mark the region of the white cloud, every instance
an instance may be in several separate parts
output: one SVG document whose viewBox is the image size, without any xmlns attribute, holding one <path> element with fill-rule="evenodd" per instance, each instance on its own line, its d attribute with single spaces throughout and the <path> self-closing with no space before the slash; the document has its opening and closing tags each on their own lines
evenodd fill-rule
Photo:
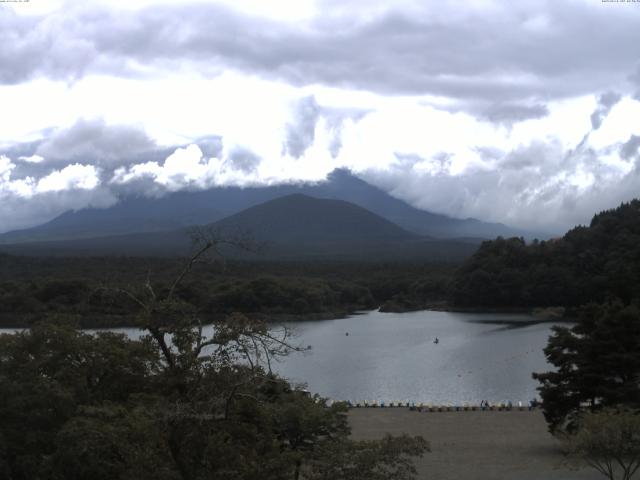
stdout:
<svg viewBox="0 0 640 480">
<path fill-rule="evenodd" d="M 44 157 L 41 156 L 36 154 L 32 154 L 34 155 L 26 156 L 21 156 L 17 159 L 27 163 L 32 163 L 36 164 L 40 163 L 44 161 Z"/>
<path fill-rule="evenodd" d="M 91 165 L 72 164 L 61 169 L 52 171 L 39 179 L 31 176 L 15 178 L 15 173 L 18 167 L 9 157 L 0 154 L 0 231 L 27 227 L 47 221 L 67 210 L 84 208 L 88 206 L 105 207 L 112 205 L 118 200 L 111 192 L 100 187 L 97 169 Z"/>
<path fill-rule="evenodd" d="M 631 135 L 640 135 L 640 100 L 635 100 L 629 97 L 625 97 L 611 109 L 607 116 L 603 121 L 601 127 L 592 133 L 590 141 L 594 148 L 602 149 L 609 145 L 615 144 L 622 141 L 626 141 Z"/>
<path fill-rule="evenodd" d="M 0 179 L 3 183 L 8 182 L 11 176 L 11 171 L 16 167 L 7 156 L 0 155 Z"/>
<path fill-rule="evenodd" d="M 33 178 L 29 177 L 18 179 L 12 179 L 12 174 L 16 167 L 16 164 L 12 162 L 10 158 L 0 155 L 0 198 L 5 202 L 10 202 L 11 198 L 15 196 L 26 198 L 32 197 L 36 183 Z"/>
<path fill-rule="evenodd" d="M 624 96 L 603 118 L 600 127 L 593 131 L 590 118 L 597 104 L 598 95 L 548 103 L 548 116 L 503 126 L 460 112 L 454 113 L 405 97 L 370 96 L 366 104 L 356 101 L 357 109 L 345 102 L 338 121 L 335 107 L 321 104 L 322 88 L 317 97 L 310 97 L 311 89 L 305 88 L 296 99 L 286 88 L 281 96 L 272 95 L 268 101 L 277 106 L 273 112 L 262 110 L 261 102 L 246 104 L 244 112 L 248 117 L 245 137 L 241 133 L 241 116 L 225 125 L 224 118 L 233 115 L 233 102 L 228 111 L 221 108 L 209 113 L 220 129 L 220 148 L 216 156 L 206 156 L 196 142 L 176 149 L 163 160 L 141 161 L 127 155 L 126 149 L 110 150 L 115 169 L 101 172 L 96 166 L 70 163 L 64 168 L 38 176 L 9 178 L 17 166 L 5 159 L 3 178 L 6 192 L 25 197 L 48 191 L 91 189 L 100 185 L 117 191 L 122 186 L 136 186 L 140 191 L 155 195 L 182 189 L 202 189 L 217 185 L 271 184 L 299 180 L 318 181 L 335 168 L 347 167 L 411 203 L 424 209 L 459 217 L 474 217 L 526 227 L 561 229 L 586 220 L 596 210 L 613 206 L 612 202 L 627 200 L 633 195 L 635 168 L 632 145 L 625 148 L 631 153 L 620 156 L 624 146 L 640 134 L 640 102 Z M 59 131 L 39 145 L 56 145 L 52 138 L 73 139 L 60 145 L 58 157 L 64 161 L 64 147 L 68 145 L 69 163 L 79 155 L 72 154 L 90 138 L 120 138 L 112 132 L 123 132 L 126 138 L 137 138 L 135 133 L 97 122 L 98 128 L 78 128 L 82 123 L 70 126 L 69 132 Z M 291 140 L 292 128 L 301 128 L 305 133 L 305 146 L 293 154 L 282 150 L 283 143 Z M 313 118 L 300 114 L 300 100 L 313 106 Z M 616 187 L 622 182 L 631 187 L 624 191 Z M 608 189 L 619 192 L 614 195 L 602 195 Z M 337 134 L 341 148 L 334 149 Z"/>
<path fill-rule="evenodd" d="M 55 170 L 39 179 L 31 177 L 17 178 L 11 178 L 16 166 L 7 156 L 0 156 L 0 193 L 4 196 L 15 194 L 24 198 L 29 198 L 42 193 L 75 190 L 94 190 L 100 183 L 97 169 L 91 165 L 72 164 L 66 166 L 60 170 Z"/>
<path fill-rule="evenodd" d="M 142 180 L 149 180 L 169 191 L 175 191 L 183 189 L 204 189 L 217 183 L 224 184 L 242 177 L 242 169 L 236 171 L 232 168 L 227 168 L 223 162 L 216 158 L 205 158 L 199 146 L 192 144 L 184 148 L 178 148 L 161 163 L 155 162 L 148 162 L 120 168 L 115 171 L 111 183 L 116 185 L 130 183 Z M 234 178 L 233 172 L 237 172 Z"/>
<path fill-rule="evenodd" d="M 34 193 L 54 192 L 80 189 L 85 190 L 91 190 L 97 187 L 100 183 L 98 175 L 98 170 L 92 165 L 83 165 L 75 163 L 67 166 L 60 170 L 55 171 L 40 179 L 34 189 Z"/>
</svg>

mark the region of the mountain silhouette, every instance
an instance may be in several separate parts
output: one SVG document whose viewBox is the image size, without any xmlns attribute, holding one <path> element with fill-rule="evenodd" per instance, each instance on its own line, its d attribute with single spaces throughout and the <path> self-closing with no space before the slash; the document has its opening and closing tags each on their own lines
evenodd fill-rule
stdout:
<svg viewBox="0 0 640 480">
<path fill-rule="evenodd" d="M 221 236 L 250 239 L 262 249 L 257 253 L 247 253 L 225 250 L 225 256 L 259 259 L 286 259 L 333 258 L 367 260 L 418 258 L 436 260 L 457 260 L 468 257 L 478 246 L 470 242 L 434 239 L 410 232 L 379 216 L 355 204 L 341 200 L 321 199 L 297 193 L 277 198 L 249 208 L 218 221 L 201 227 L 201 231 L 209 231 Z M 141 255 L 160 256 L 187 255 L 191 246 L 190 239 L 191 228 L 182 228 L 167 231 L 147 232 L 52 241 L 36 241 L 2 245 L 0 250 L 9 253 L 45 255 Z"/>
<path fill-rule="evenodd" d="M 68 211 L 46 223 L 30 228 L 8 232 L 0 236 L 0 243 L 90 238 L 134 233 L 168 231 L 192 225 L 202 225 L 212 223 L 251 207 L 278 198 L 297 193 L 317 198 L 341 200 L 353 203 L 378 215 L 408 231 L 421 235 L 438 238 L 468 237 L 473 238 L 493 238 L 497 236 L 533 236 L 497 223 L 488 223 L 473 219 L 458 219 L 417 209 L 360 179 L 347 170 L 339 169 L 331 173 L 325 182 L 306 183 L 259 187 L 217 187 L 206 190 L 173 192 L 162 197 L 126 196 L 109 208 L 88 208 L 76 211 Z"/>
</svg>

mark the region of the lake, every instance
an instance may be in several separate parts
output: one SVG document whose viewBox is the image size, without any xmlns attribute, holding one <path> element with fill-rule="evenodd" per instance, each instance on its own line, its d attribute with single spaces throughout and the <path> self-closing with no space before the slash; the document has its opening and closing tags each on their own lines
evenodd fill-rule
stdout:
<svg viewBox="0 0 640 480">
<path fill-rule="evenodd" d="M 550 370 L 542 351 L 550 332 L 551 325 L 524 314 L 486 314 L 425 311 L 404 313 L 384 313 L 372 311 L 341 319 L 287 323 L 296 333 L 295 343 L 302 346 L 311 345 L 312 351 L 293 354 L 274 365 L 274 370 L 296 383 L 307 383 L 309 390 L 334 399 L 357 401 L 408 401 L 441 404 L 454 404 L 509 401 L 525 403 L 536 396 L 537 383 L 531 377 L 531 373 Z M 114 329 L 135 338 L 140 332 L 134 329 Z"/>
<path fill-rule="evenodd" d="M 358 401 L 407 401 L 441 403 L 479 403 L 482 399 L 492 402 L 509 401 L 525 403 L 536 396 L 537 383 L 531 377 L 531 373 L 550 369 L 542 351 L 550 333 L 551 323 L 536 323 L 534 318 L 527 315 L 458 313 L 427 311 L 404 313 L 382 313 L 373 311 L 344 319 L 295 323 L 299 344 L 312 346 L 311 353 L 292 356 L 277 366 L 278 372 L 294 381 L 307 382 L 310 390 L 331 398 Z M 437 336 L 439 343 L 433 343 Z"/>
</svg>

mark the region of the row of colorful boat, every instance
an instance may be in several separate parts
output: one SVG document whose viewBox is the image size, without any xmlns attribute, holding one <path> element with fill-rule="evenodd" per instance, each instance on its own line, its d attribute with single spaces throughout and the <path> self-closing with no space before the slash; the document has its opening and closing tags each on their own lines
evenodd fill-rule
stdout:
<svg viewBox="0 0 640 480">
<path fill-rule="evenodd" d="M 510 402 L 491 403 L 487 402 L 480 405 L 474 404 L 453 405 L 447 404 L 443 404 L 435 405 L 431 403 L 401 402 L 403 401 L 394 402 L 362 401 L 355 402 L 347 401 L 347 405 L 351 408 L 408 408 L 412 410 L 431 412 L 464 411 L 488 411 L 533 410 L 537 405 L 530 401 L 526 405 L 521 402 L 514 403 Z"/>
</svg>

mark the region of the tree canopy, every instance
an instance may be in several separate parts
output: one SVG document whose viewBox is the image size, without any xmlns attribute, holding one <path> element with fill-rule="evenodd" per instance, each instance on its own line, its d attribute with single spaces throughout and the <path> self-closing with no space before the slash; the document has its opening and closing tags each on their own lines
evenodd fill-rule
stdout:
<svg viewBox="0 0 640 480">
<path fill-rule="evenodd" d="M 626 304 L 640 297 L 640 200 L 634 200 L 615 209 L 596 214 L 588 227 L 580 226 L 569 231 L 562 238 L 546 241 L 537 241 L 527 244 L 522 238 L 498 239 L 483 243 L 476 253 L 457 271 L 451 285 L 452 301 L 458 305 L 502 307 L 517 306 L 533 306 L 537 307 L 554 306 L 577 307 L 592 301 L 602 302 L 609 298 L 619 298 Z"/>
<path fill-rule="evenodd" d="M 369 472 L 386 472 L 389 479 L 406 480 L 416 473 L 410 459 L 428 450 L 428 444 L 421 438 L 399 437 L 364 443 L 350 440 L 345 403 L 327 404 L 326 400 L 309 394 L 271 372 L 271 360 L 299 349 L 290 343 L 287 328 L 276 329 L 237 313 L 216 322 L 207 338 L 197 309 L 177 294 L 182 282 L 202 253 L 212 246 L 207 242 L 180 270 L 174 282 L 159 290 L 148 280 L 134 288 L 111 288 L 114 300 L 128 301 L 137 314 L 137 325 L 146 332 L 139 341 L 111 332 L 86 333 L 77 329 L 65 318 L 38 323 L 30 329 L 0 338 L 0 475 L 11 480 L 55 479 L 158 479 L 165 480 L 327 478 L 324 474 L 332 471 L 332 479 L 369 479 Z"/>
<path fill-rule="evenodd" d="M 596 411 L 604 407 L 622 405 L 632 408 L 640 408 L 640 311 L 636 305 L 624 306 L 620 301 L 602 305 L 591 304 L 584 308 L 577 323 L 571 327 L 553 327 L 553 333 L 544 351 L 549 363 L 556 367 L 554 371 L 532 375 L 541 383 L 539 390 L 542 398 L 545 417 L 552 432 L 566 430 L 575 431 L 580 413 L 585 410 Z"/>
<path fill-rule="evenodd" d="M 640 468 L 640 417 L 637 413 L 623 409 L 608 408 L 596 413 L 586 413 L 580 417 L 580 427 L 577 434 L 569 437 L 569 452 L 583 459 L 588 464 L 610 480 L 618 478 L 622 480 L 630 480 Z"/>
</svg>

